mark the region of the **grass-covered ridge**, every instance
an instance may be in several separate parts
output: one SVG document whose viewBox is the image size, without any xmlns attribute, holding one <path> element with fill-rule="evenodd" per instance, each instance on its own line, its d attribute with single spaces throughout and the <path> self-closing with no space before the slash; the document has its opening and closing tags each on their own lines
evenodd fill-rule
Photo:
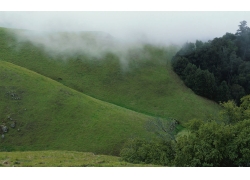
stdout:
<svg viewBox="0 0 250 180">
<path fill-rule="evenodd" d="M 171 57 L 176 51 L 174 48 L 164 48 L 149 46 L 145 46 L 142 48 L 130 50 L 125 57 L 126 61 L 121 61 L 121 56 L 113 52 L 104 54 L 98 58 L 89 56 L 77 52 L 70 56 L 64 57 L 65 51 L 60 55 L 52 55 L 46 52 L 46 48 L 42 46 L 35 46 L 30 42 L 16 41 L 12 33 L 8 33 L 9 29 L 0 29 L 0 44 L 1 42 L 0 56 L 2 60 L 10 62 L 34 71 L 57 81 L 69 87 L 101 100 L 108 102 L 139 112 L 150 115 L 168 118 L 169 117 L 176 118 L 181 122 L 185 122 L 193 118 L 198 118 L 205 119 L 209 116 L 214 116 L 219 111 L 219 106 L 213 102 L 195 95 L 191 90 L 187 88 L 173 71 L 169 62 Z M 69 38 L 70 34 L 65 37 Z"/>
<path fill-rule="evenodd" d="M 122 145 L 128 138 L 135 137 L 152 137 L 152 134 L 148 133 L 144 128 L 144 123 L 151 117 L 122 108 L 115 105 L 98 100 L 71 89 L 53 80 L 26 69 L 4 61 L 0 61 L 0 107 L 1 125 L 5 125 L 9 128 L 7 133 L 4 133 L 4 137 L 0 139 L 0 151 L 25 150 L 57 150 L 80 151 L 91 152 L 105 154 L 118 154 Z M 15 126 L 12 125 L 15 121 Z"/>
</svg>

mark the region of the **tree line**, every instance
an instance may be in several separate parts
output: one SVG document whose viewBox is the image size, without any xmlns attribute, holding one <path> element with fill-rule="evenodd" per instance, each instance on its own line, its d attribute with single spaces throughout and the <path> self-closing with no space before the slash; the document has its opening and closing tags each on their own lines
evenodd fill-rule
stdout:
<svg viewBox="0 0 250 180">
<path fill-rule="evenodd" d="M 177 73 L 187 86 L 193 90 L 197 94 L 218 102 L 225 102 L 229 100 L 234 100 L 238 105 L 242 97 L 250 93 L 250 29 L 247 25 L 247 21 L 241 21 L 239 27 L 239 28 L 235 34 L 227 33 L 223 37 L 215 38 L 207 42 L 203 42 L 198 40 L 194 43 L 185 43 L 172 59 L 172 64 L 173 70 Z"/>
</svg>

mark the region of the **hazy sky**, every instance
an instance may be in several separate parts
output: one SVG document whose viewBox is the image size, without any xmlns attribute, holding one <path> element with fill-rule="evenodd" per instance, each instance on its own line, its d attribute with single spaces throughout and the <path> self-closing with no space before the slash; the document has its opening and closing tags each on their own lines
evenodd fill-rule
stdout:
<svg viewBox="0 0 250 180">
<path fill-rule="evenodd" d="M 216 37 L 220 37 L 226 33 L 226 32 L 235 33 L 238 27 L 240 21 L 245 20 L 250 24 L 250 11 L 233 11 L 229 12 L 225 11 L 206 11 L 208 12 L 200 11 L 178 11 L 137 11 L 125 11 L 121 12 L 107 11 L 90 11 L 80 12 L 76 11 L 68 12 L 35 12 L 18 12 L 0 11 L 0 26 L 3 27 L 17 28 L 34 30 L 51 31 L 103 31 L 108 33 L 117 38 L 128 41 L 148 41 L 154 43 L 183 43 L 188 41 L 191 42 L 197 39 L 202 40 L 212 39 Z"/>
</svg>

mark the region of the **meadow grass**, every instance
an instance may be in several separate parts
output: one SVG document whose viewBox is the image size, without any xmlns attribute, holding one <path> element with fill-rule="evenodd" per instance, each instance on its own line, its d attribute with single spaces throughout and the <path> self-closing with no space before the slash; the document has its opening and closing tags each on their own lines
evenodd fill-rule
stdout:
<svg viewBox="0 0 250 180">
<path fill-rule="evenodd" d="M 8 33 L 6 29 L 0 29 L 0 42 L 3 49 L 0 50 L 0 56 L 4 61 L 8 61 L 36 72 L 55 80 L 73 89 L 101 100 L 145 114 L 158 117 L 167 118 L 171 117 L 177 119 L 181 122 L 185 122 L 193 118 L 204 119 L 215 117 L 220 109 L 217 103 L 196 95 L 188 88 L 184 84 L 174 72 L 171 67 L 171 57 L 175 54 L 177 50 L 174 46 L 164 47 L 156 47 L 147 45 L 140 49 L 134 49 L 127 52 L 127 60 L 125 64 L 121 62 L 121 58 L 117 55 L 113 53 L 108 53 L 101 58 L 96 58 L 80 54 L 76 54 L 67 58 L 60 56 L 54 56 L 48 55 L 43 48 L 32 45 L 30 42 L 17 42 L 12 34 Z"/>
<path fill-rule="evenodd" d="M 164 119 L 175 118 L 180 122 L 179 131 L 183 129 L 183 125 L 189 120 L 194 118 L 201 119 L 215 118 L 220 110 L 220 106 L 214 102 L 196 95 L 188 88 L 184 84 L 173 71 L 170 60 L 177 50 L 174 46 L 164 47 L 158 47 L 147 45 L 127 53 L 127 60 L 125 64 L 121 62 L 119 55 L 112 53 L 106 53 L 100 59 L 81 54 L 65 57 L 58 55 L 52 56 L 46 52 L 42 46 L 35 46 L 30 42 L 17 42 L 13 33 L 20 30 L 11 30 L 0 27 L 0 111 L 1 123 L 9 126 L 16 120 L 16 128 L 10 128 L 4 138 L 0 139 L 0 151 L 42 151 L 46 153 L 56 154 L 55 163 L 41 164 L 36 161 L 26 165 L 24 160 L 20 166 L 85 166 L 84 163 L 59 164 L 63 152 L 72 151 L 92 152 L 97 154 L 118 155 L 124 143 L 130 138 L 145 138 L 149 140 L 155 139 L 155 135 L 145 130 L 145 124 L 148 120 L 159 117 Z M 11 152 L 17 157 L 26 152 Z M 92 166 L 99 166 L 94 162 L 86 164 Z M 13 167 L 14 160 L 6 163 Z M 110 165 L 101 162 L 101 166 Z M 43 159 L 36 154 L 36 159 Z M 183 131 L 179 134 L 184 134 L 188 131 Z M 97 156 L 91 156 L 94 160 Z M 110 167 L 116 163 L 112 162 Z M 117 162 L 117 166 L 122 165 Z M 56 152 L 51 150 L 61 151 Z"/>
<path fill-rule="evenodd" d="M 96 99 L 64 86 L 57 82 L 48 78 L 26 69 L 0 60 L 0 112 L 2 123 L 9 127 L 9 132 L 5 134 L 5 137 L 0 139 L 1 146 L 0 151 L 27 150 L 59 150 L 82 151 L 106 154 L 119 155 L 121 147 L 126 140 L 133 137 L 151 138 L 153 135 L 145 130 L 144 126 L 146 121 L 153 118 L 152 117 L 142 114 L 105 102 Z M 16 128 L 10 128 L 11 123 L 16 121 Z"/>
<path fill-rule="evenodd" d="M 122 161 L 120 157 L 104 155 L 96 155 L 92 153 L 86 152 L 64 151 L 26 151 L 24 152 L 0 152 L 0 166 L 5 167 L 157 167 L 157 165 L 145 164 L 134 164 Z"/>
</svg>

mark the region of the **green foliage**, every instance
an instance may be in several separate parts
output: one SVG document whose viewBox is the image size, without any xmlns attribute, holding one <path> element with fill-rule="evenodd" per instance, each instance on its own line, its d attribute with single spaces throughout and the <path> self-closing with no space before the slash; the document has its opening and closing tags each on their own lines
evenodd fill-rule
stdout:
<svg viewBox="0 0 250 180">
<path fill-rule="evenodd" d="M 216 121 L 205 122 L 200 120 L 195 119 L 186 124 L 188 128 L 189 128 L 191 132 L 189 136 L 183 136 L 179 138 L 176 144 L 175 149 L 176 154 L 175 159 L 175 165 L 178 166 L 250 166 L 250 156 L 249 152 L 250 146 L 250 136 L 249 138 L 250 130 L 250 112 L 249 114 L 250 106 L 250 95 L 244 96 L 241 100 L 241 105 L 237 106 L 235 102 L 231 101 L 220 104 L 224 107 L 221 113 L 226 117 L 226 124 L 220 121 L 216 122 Z"/>
<path fill-rule="evenodd" d="M 232 133 L 234 137 L 230 142 L 227 148 L 229 156 L 229 159 L 234 162 L 232 163 L 236 166 L 245 166 L 250 167 L 250 139 L 249 135 L 250 123 L 250 119 L 246 120 L 244 120 L 239 122 L 232 127 L 232 129 L 231 133 Z"/>
<path fill-rule="evenodd" d="M 239 51 L 238 52 L 240 53 L 243 60 L 248 60 L 250 57 L 250 45 L 249 47 L 250 41 L 250 29 L 247 25 L 247 22 L 245 21 L 241 21 L 243 22 L 240 22 L 239 28 L 236 33 L 237 39 L 237 43 L 239 47 Z"/>
<path fill-rule="evenodd" d="M 198 95 L 202 95 L 211 99 L 213 99 L 215 91 L 215 85 L 216 87 L 214 75 L 207 70 L 202 70 L 198 68 L 196 71 L 195 75 L 194 84 L 194 92 L 198 94 Z"/>
<path fill-rule="evenodd" d="M 234 101 L 227 101 L 229 102 L 225 102 L 220 105 L 225 108 L 221 111 L 221 115 L 227 118 L 228 119 L 224 122 L 230 123 L 234 123 L 239 121 L 242 120 L 243 114 L 243 113 L 240 107 L 238 107 Z"/>
<path fill-rule="evenodd" d="M 184 72 L 184 77 L 185 77 L 184 81 L 185 83 L 188 87 L 192 87 L 196 85 L 196 76 L 197 68 L 194 64 L 188 63 L 188 64 L 185 68 L 183 74 Z"/>
<path fill-rule="evenodd" d="M 239 104 L 240 100 L 240 98 L 244 96 L 245 94 L 246 96 L 244 88 L 241 86 L 237 84 L 233 84 L 231 87 L 231 94 L 233 98 L 234 98 L 236 103 Z"/>
<path fill-rule="evenodd" d="M 196 132 L 192 133 L 189 137 L 184 138 L 180 138 L 176 144 L 176 156 L 175 158 L 176 166 L 229 166 L 232 164 L 227 164 L 223 161 L 228 158 L 226 153 L 226 145 L 228 141 L 232 138 L 229 128 L 230 127 L 223 124 L 219 124 L 213 121 L 207 123 L 201 124 L 203 125 L 198 124 L 199 128 Z M 184 158 L 185 154 L 187 156 Z M 182 157 L 184 160 L 182 161 Z"/>
<path fill-rule="evenodd" d="M 185 70 L 188 64 L 189 63 L 187 58 L 182 57 L 178 57 L 172 61 L 172 65 L 175 72 L 181 77 L 185 75 L 184 69 Z"/>
<path fill-rule="evenodd" d="M 249 71 L 250 51 L 250 29 L 247 25 L 246 21 L 241 21 L 236 34 L 226 33 L 223 37 L 215 38 L 211 41 L 206 42 L 196 41 L 196 43 L 186 43 L 175 55 L 172 60 L 173 70 L 178 74 L 188 87 L 189 87 L 197 94 L 219 102 L 224 102 L 229 100 L 233 100 L 238 104 L 240 104 L 240 99 L 247 94 L 250 94 L 250 78 Z M 194 74 L 194 71 L 196 66 L 198 68 Z"/>
<path fill-rule="evenodd" d="M 225 109 L 221 112 L 230 119 L 224 123 L 218 116 L 216 120 L 205 121 L 198 119 L 194 119 L 185 124 L 189 131 L 188 135 L 177 136 L 176 141 L 172 141 L 166 136 L 165 142 L 163 139 L 157 145 L 143 140 L 136 140 L 130 141 L 122 151 L 121 155 L 125 161 L 138 163 L 139 162 L 176 166 L 187 167 L 227 167 L 250 166 L 250 118 L 249 114 L 250 106 L 250 95 L 241 98 L 242 103 L 239 107 L 232 101 L 221 104 Z M 167 155 L 166 157 L 167 163 L 161 164 L 160 158 L 164 151 Z M 160 128 L 162 132 L 168 134 L 165 129 Z M 157 151 L 151 154 L 151 147 Z M 164 127 L 164 124 L 156 123 L 160 127 Z M 168 148 L 164 148 L 166 144 L 167 143 Z"/>
<path fill-rule="evenodd" d="M 244 120 L 231 125 L 220 124 L 214 121 L 205 123 L 201 125 L 199 121 L 198 123 L 199 129 L 188 136 L 184 136 L 179 138 L 176 144 L 175 149 L 176 154 L 174 162 L 175 166 L 215 166 L 217 167 L 222 166 L 226 167 L 243 166 L 250 166 L 249 146 L 250 138 L 246 135 L 250 133 L 249 126 L 250 120 Z"/>
<path fill-rule="evenodd" d="M 176 60 L 174 61 L 173 65 L 176 73 L 181 76 L 185 83 L 188 87 L 192 87 L 193 90 L 196 94 L 201 95 L 207 97 L 211 99 L 215 96 L 216 86 L 215 78 L 214 75 L 207 70 L 200 70 L 202 69 L 196 67 L 196 65 L 189 63 L 187 59 L 185 57 L 185 62 Z M 182 64 L 181 69 L 177 69 L 174 67 L 180 68 L 178 63 L 180 62 Z M 179 58 L 182 59 L 184 58 Z"/>
<path fill-rule="evenodd" d="M 240 106 L 236 106 L 238 105 L 233 101 L 230 101 L 222 103 L 221 104 L 223 108 L 223 109 L 221 112 L 221 114 L 224 118 L 226 123 L 235 123 L 245 119 L 250 119 L 250 95 L 248 95 L 241 98 L 241 102 Z"/>
<path fill-rule="evenodd" d="M 204 124 L 204 121 L 203 121 L 199 119 L 193 119 L 189 121 L 186 123 L 186 125 L 189 131 L 190 130 L 192 132 L 197 132 L 200 127 L 200 126 Z"/>
<path fill-rule="evenodd" d="M 130 139 L 124 146 L 120 154 L 123 160 L 133 163 L 140 163 L 153 164 L 167 166 L 165 165 L 170 166 L 174 157 L 173 143 L 170 141 L 164 142 L 149 142 L 145 140 L 139 139 Z"/>
<path fill-rule="evenodd" d="M 217 97 L 220 97 L 220 101 L 223 102 L 225 102 L 232 97 L 231 96 L 230 90 L 226 82 L 227 81 L 222 81 L 218 89 L 217 90 Z"/>
</svg>

